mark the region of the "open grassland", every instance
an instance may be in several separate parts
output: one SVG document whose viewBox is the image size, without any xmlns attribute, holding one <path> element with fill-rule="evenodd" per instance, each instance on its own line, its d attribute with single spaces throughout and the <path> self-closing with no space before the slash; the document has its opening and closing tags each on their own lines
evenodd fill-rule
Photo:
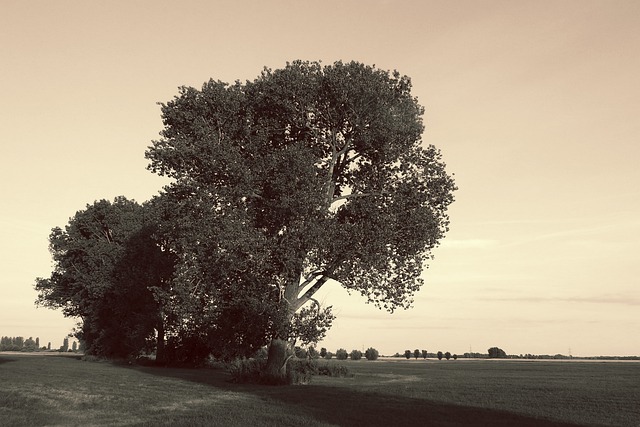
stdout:
<svg viewBox="0 0 640 427">
<path fill-rule="evenodd" d="M 527 362 L 513 361 L 343 361 L 356 375 L 352 378 L 315 377 L 311 385 L 279 387 L 229 383 L 229 375 L 223 370 L 203 369 L 177 369 L 123 366 L 102 362 L 85 362 L 69 356 L 9 355 L 0 353 L 0 425 L 103 426 L 147 425 L 296 426 L 360 425 L 365 426 L 417 425 L 424 426 L 559 426 L 563 425 L 618 426 L 640 426 L 640 363 Z"/>
</svg>

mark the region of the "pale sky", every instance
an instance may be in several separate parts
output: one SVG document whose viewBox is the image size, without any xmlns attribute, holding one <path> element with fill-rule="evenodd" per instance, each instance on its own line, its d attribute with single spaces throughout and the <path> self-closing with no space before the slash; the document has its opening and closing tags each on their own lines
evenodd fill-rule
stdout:
<svg viewBox="0 0 640 427">
<path fill-rule="evenodd" d="M 640 5 L 639 1 L 490 1 L 200 1 L 36 1 L 0 0 L 0 201 L 0 336 L 40 337 L 40 344 L 58 347 L 75 322 L 58 311 L 35 307 L 34 278 L 50 275 L 52 265 L 47 246 L 50 228 L 66 225 L 70 216 L 95 200 L 123 195 L 143 203 L 167 182 L 147 171 L 144 151 L 162 130 L 159 103 L 170 100 L 182 85 L 199 87 L 210 78 L 231 82 L 256 78 L 263 67 L 279 68 L 291 60 L 359 61 L 411 76 L 414 94 L 426 109 L 424 142 L 439 147 L 460 189 L 450 210 L 451 230 L 424 274 L 425 284 L 411 309 L 390 315 L 364 303 L 358 295 L 349 296 L 334 283 L 321 291 L 321 300 L 333 306 L 338 317 L 323 344 L 328 350 L 376 347 L 383 355 L 415 348 L 455 353 L 482 352 L 496 345 L 510 354 L 640 355 L 640 169 Z"/>
</svg>

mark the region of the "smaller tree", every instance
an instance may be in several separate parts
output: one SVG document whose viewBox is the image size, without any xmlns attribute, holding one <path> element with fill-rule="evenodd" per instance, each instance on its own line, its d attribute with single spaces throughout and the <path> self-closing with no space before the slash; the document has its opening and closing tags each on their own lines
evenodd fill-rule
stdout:
<svg viewBox="0 0 640 427">
<path fill-rule="evenodd" d="M 493 348 L 488 349 L 488 352 L 489 358 L 506 358 L 507 356 L 505 352 L 505 351 L 500 348 L 496 347 L 491 347 Z"/>
<path fill-rule="evenodd" d="M 75 340 L 72 344 L 72 351 L 75 352 L 77 351 L 77 343 Z"/>
<path fill-rule="evenodd" d="M 349 356 L 350 356 L 351 360 L 360 360 L 362 357 L 362 352 L 354 349 L 355 350 L 352 350 Z"/>
<path fill-rule="evenodd" d="M 379 353 L 375 348 L 371 347 L 365 351 L 365 356 L 367 360 L 375 360 L 379 357 Z"/>
<path fill-rule="evenodd" d="M 322 347 L 320 351 L 320 356 L 321 358 L 325 358 L 327 354 L 327 349 L 323 347 Z"/>
<path fill-rule="evenodd" d="M 50 351 L 51 349 L 51 342 L 48 342 L 47 349 L 48 350 Z"/>
<path fill-rule="evenodd" d="M 444 356 L 447 360 L 450 360 L 451 356 L 451 353 L 447 351 Z"/>
<path fill-rule="evenodd" d="M 454 360 L 457 360 L 458 356 L 457 354 L 453 354 L 453 356 L 452 356 Z"/>
<path fill-rule="evenodd" d="M 40 346 L 39 337 L 36 337 L 35 344 L 36 342 L 36 348 L 39 349 L 40 349 Z"/>
<path fill-rule="evenodd" d="M 442 360 L 443 356 L 443 353 L 440 351 L 438 351 L 437 354 L 438 359 L 441 360 Z"/>
<path fill-rule="evenodd" d="M 63 340 L 63 344 L 60 349 L 60 351 L 65 352 L 67 352 L 69 348 L 69 341 L 68 337 L 65 337 Z"/>
<path fill-rule="evenodd" d="M 427 350 L 422 350 L 422 353 L 421 351 L 423 359 L 425 359 L 425 361 L 428 355 Z"/>
<path fill-rule="evenodd" d="M 416 360 L 420 357 L 421 353 L 419 349 L 415 349 L 413 354 Z"/>
<path fill-rule="evenodd" d="M 29 351 L 31 352 L 36 350 L 37 349 L 36 345 L 36 341 L 31 337 L 30 337 L 24 341 L 24 350 Z"/>
<path fill-rule="evenodd" d="M 331 358 L 335 355 L 331 352 L 327 351 L 325 355 L 324 357 L 323 355 L 324 358 L 328 360 L 333 359 Z"/>
<path fill-rule="evenodd" d="M 409 350 L 405 350 L 404 356 L 405 354 L 406 359 L 410 359 L 411 357 L 411 351 Z"/>
<path fill-rule="evenodd" d="M 348 358 L 348 354 L 346 350 L 342 348 L 341 348 L 337 350 L 335 355 L 338 360 L 345 360 Z"/>
</svg>

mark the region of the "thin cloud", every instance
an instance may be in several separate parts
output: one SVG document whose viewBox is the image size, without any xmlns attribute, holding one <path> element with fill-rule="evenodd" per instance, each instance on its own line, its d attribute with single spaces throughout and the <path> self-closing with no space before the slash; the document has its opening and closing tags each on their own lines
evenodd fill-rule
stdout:
<svg viewBox="0 0 640 427">
<path fill-rule="evenodd" d="M 466 249 L 480 249 L 495 246 L 499 243 L 497 240 L 485 239 L 444 239 L 442 243 L 441 242 L 441 247 L 445 248 Z"/>
<path fill-rule="evenodd" d="M 481 297 L 476 299 L 483 301 L 504 302 L 545 303 L 554 302 L 575 303 L 606 304 L 628 305 L 633 306 L 640 306 L 640 298 L 630 296 L 618 295 L 601 295 L 599 296 L 575 297 L 576 296 L 560 297 L 545 297 L 533 296 L 511 297 Z"/>
</svg>

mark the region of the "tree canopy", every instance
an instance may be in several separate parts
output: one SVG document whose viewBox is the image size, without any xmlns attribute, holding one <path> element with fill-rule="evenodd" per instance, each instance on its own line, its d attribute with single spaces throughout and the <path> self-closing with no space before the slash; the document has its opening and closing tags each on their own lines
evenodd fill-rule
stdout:
<svg viewBox="0 0 640 427">
<path fill-rule="evenodd" d="M 410 78 L 354 62 L 322 66 L 318 63 L 296 61 L 279 70 L 265 69 L 256 80 L 232 84 L 211 80 L 198 89 L 183 86 L 178 96 L 162 106 L 164 128 L 161 139 L 154 142 L 147 152 L 151 170 L 175 180 L 166 190 L 184 205 L 195 234 L 183 248 L 183 260 L 196 266 L 200 279 L 216 290 L 228 289 L 236 295 L 255 292 L 265 305 L 261 309 L 270 316 L 270 336 L 281 339 L 296 338 L 296 316 L 329 279 L 367 297 L 369 301 L 389 311 L 410 307 L 413 295 L 422 285 L 421 273 L 436 246 L 448 228 L 447 206 L 453 201 L 454 181 L 446 172 L 439 150 L 421 143 L 423 109 L 412 95 Z M 316 317 L 320 316 L 319 304 L 315 303 Z M 324 310 L 325 320 L 332 317 Z M 194 277 L 191 286 L 200 281 Z"/>
</svg>

